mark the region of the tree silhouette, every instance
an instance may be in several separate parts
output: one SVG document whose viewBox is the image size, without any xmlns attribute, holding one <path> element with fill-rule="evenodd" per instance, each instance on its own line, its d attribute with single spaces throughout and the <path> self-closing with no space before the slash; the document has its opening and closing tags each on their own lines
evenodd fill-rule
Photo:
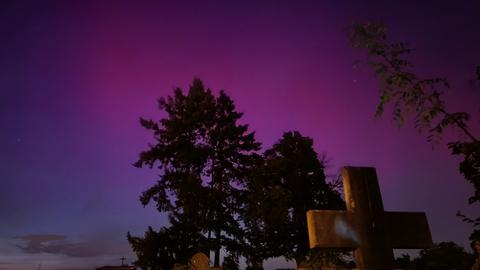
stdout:
<svg viewBox="0 0 480 270">
<path fill-rule="evenodd" d="M 325 181 L 324 166 L 324 161 L 319 159 L 313 147 L 313 140 L 303 136 L 298 132 L 285 132 L 283 136 L 272 148 L 265 151 L 263 164 L 259 165 L 255 175 L 248 184 L 248 206 L 246 210 L 245 222 L 247 226 L 247 237 L 253 247 L 250 253 L 246 257 L 252 262 L 253 266 L 259 266 L 264 259 L 277 256 L 284 256 L 288 259 L 294 259 L 298 267 L 304 261 L 309 252 L 306 212 L 311 209 L 344 209 L 344 203 L 338 192 L 334 191 Z"/>
<path fill-rule="evenodd" d="M 127 238 L 137 256 L 137 260 L 133 263 L 142 269 L 161 270 L 171 270 L 175 262 L 175 256 L 173 253 L 173 249 L 168 245 L 172 242 L 170 238 L 171 234 L 164 228 L 157 232 L 152 229 L 152 227 L 148 227 L 148 229 L 145 233 L 143 238 L 139 237 L 134 237 L 129 233 L 127 234 Z"/>
<path fill-rule="evenodd" d="M 135 237 L 127 232 L 127 239 L 132 247 L 137 256 L 137 260 L 134 264 L 142 269 L 159 270 L 171 270 L 176 263 L 187 265 L 190 263 L 189 259 L 197 252 L 209 252 L 205 244 L 206 240 L 199 227 L 190 218 L 185 215 L 176 216 L 170 215 L 170 221 L 171 226 L 167 228 L 163 227 L 157 232 L 149 226 L 143 237 Z"/>
<path fill-rule="evenodd" d="M 238 123 L 243 113 L 236 112 L 233 100 L 222 90 L 216 98 L 209 89 L 205 89 L 202 82 L 195 78 L 186 96 L 179 87 L 174 91 L 174 95 L 159 99 L 159 108 L 167 113 L 167 117 L 157 121 L 141 119 L 140 124 L 152 132 L 156 143 L 149 145 L 148 150 L 141 152 L 139 159 L 134 165 L 138 167 L 147 166 L 151 168 L 155 166 L 160 170 L 160 176 L 156 184 L 143 193 L 140 199 L 144 206 L 153 201 L 160 212 L 167 212 L 171 221 L 177 222 L 176 227 L 187 225 L 203 234 L 205 238 L 197 238 L 204 243 L 191 243 L 192 246 L 203 246 L 215 252 L 214 266 L 220 266 L 220 248 L 225 248 L 228 252 L 235 253 L 239 247 L 242 236 L 240 220 L 240 200 L 243 188 L 256 156 L 255 152 L 261 147 L 254 137 L 254 133 L 248 131 L 248 125 Z"/>
<path fill-rule="evenodd" d="M 375 70 L 375 76 L 379 79 L 380 97 L 376 113 L 376 118 L 383 114 L 385 106 L 391 105 L 393 118 L 397 124 L 402 125 L 407 117 L 413 115 L 415 126 L 419 131 L 427 130 L 428 134 L 427 141 L 432 142 L 438 142 L 441 138 L 446 129 L 452 128 L 459 131 L 458 139 L 447 144 L 453 155 L 460 155 L 463 159 L 459 165 L 459 170 L 468 182 L 472 184 L 474 192 L 468 199 L 469 204 L 480 203 L 480 142 L 477 136 L 472 133 L 468 126 L 470 115 L 466 112 L 453 112 L 449 111 L 442 97 L 442 89 L 449 88 L 449 84 L 446 78 L 433 78 L 421 79 L 409 69 L 413 64 L 406 58 L 412 51 L 408 44 L 402 42 L 396 43 L 389 42 L 387 38 L 387 29 L 382 23 L 355 23 L 349 30 L 350 39 L 353 47 L 360 49 L 366 53 L 366 62 Z M 480 234 L 478 229 L 480 225 L 480 217 L 470 218 L 458 213 L 461 218 L 466 222 L 472 223 L 474 227 L 474 241 L 480 241 Z M 480 67 L 476 69 L 476 78 L 480 83 Z"/>
<path fill-rule="evenodd" d="M 464 249 L 452 242 L 442 242 L 434 245 L 432 248 L 421 250 L 418 258 L 410 259 L 410 256 L 406 255 L 402 255 L 402 257 L 396 259 L 397 266 L 406 270 L 449 270 L 453 269 L 462 270 L 469 270 L 474 260 L 474 255 L 464 251 Z"/>
</svg>

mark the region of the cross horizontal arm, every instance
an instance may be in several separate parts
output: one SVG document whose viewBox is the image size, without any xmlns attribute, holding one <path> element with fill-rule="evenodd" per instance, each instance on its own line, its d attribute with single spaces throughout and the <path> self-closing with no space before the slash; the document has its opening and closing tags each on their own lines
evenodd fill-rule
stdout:
<svg viewBox="0 0 480 270">
<path fill-rule="evenodd" d="M 425 213 L 421 212 L 385 212 L 385 216 L 388 234 L 389 234 L 392 248 L 417 249 L 424 248 L 428 248 L 433 245 L 430 231 Z"/>
<path fill-rule="evenodd" d="M 355 226 L 355 214 L 347 211 L 321 210 L 311 210 L 307 212 L 307 222 L 310 244 L 310 248 L 356 248 L 360 246 L 360 239 Z M 423 248 L 428 248 L 433 245 L 430 231 L 425 213 L 419 212 L 385 212 L 384 216 L 386 224 L 387 233 L 386 237 L 390 237 L 390 242 L 391 248 L 403 248 L 407 249 L 412 248 L 418 249 Z"/>
<path fill-rule="evenodd" d="M 354 214 L 345 211 L 325 210 L 309 210 L 307 213 L 307 222 L 310 245 L 310 248 L 346 248 L 353 249 L 359 247 L 359 237 L 354 226 Z"/>
</svg>

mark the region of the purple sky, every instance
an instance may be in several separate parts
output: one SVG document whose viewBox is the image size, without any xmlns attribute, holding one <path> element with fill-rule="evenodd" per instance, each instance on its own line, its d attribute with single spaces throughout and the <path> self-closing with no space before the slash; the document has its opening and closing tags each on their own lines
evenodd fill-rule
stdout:
<svg viewBox="0 0 480 270">
<path fill-rule="evenodd" d="M 468 111 L 477 116 L 471 123 L 474 133 L 479 134 L 480 91 L 469 86 L 468 80 L 474 78 L 474 67 L 480 64 L 480 2 L 474 0 L 451 3 L 419 4 L 414 1 L 343 2 L 335 1 L 174 1 L 167 3 L 128 1 L 94 1 L 20 1 L 2 2 L 0 12 L 0 269 L 36 269 L 41 262 L 43 269 L 89 269 L 106 264 L 118 264 L 122 255 L 131 261 L 135 258 L 126 240 L 126 231 L 140 236 L 149 224 L 155 227 L 165 224 L 165 218 L 152 207 L 142 208 L 138 199 L 141 192 L 154 183 L 156 172 L 133 168 L 132 164 L 151 139 L 151 135 L 137 124 L 139 116 L 159 119 L 165 115 L 156 108 L 156 99 L 171 94 L 174 86 L 186 89 L 195 75 L 216 92 L 223 88 L 232 97 L 264 148 L 271 146 L 287 130 L 297 130 L 314 139 L 316 151 L 327 154 L 330 161 L 329 174 L 334 174 L 344 165 L 375 166 L 377 170 L 386 210 L 423 211 L 427 213 L 434 241 L 453 241 L 466 246 L 471 228 L 455 217 L 457 209 L 472 214 L 480 209 L 467 206 L 466 199 L 473 191 L 458 172 L 458 158 L 451 156 L 442 143 L 432 148 L 425 139 L 410 127 L 399 129 L 387 117 L 377 120 L 373 118 L 378 95 L 376 82 L 368 68 L 354 68 L 354 60 L 359 57 L 350 47 L 343 29 L 354 20 L 384 20 L 390 29 L 392 39 L 409 42 L 417 49 L 412 58 L 420 75 L 448 76 L 453 86 L 447 96 L 447 105 L 453 109 Z M 267 268 L 291 266 L 278 261 L 266 263 Z"/>
</svg>

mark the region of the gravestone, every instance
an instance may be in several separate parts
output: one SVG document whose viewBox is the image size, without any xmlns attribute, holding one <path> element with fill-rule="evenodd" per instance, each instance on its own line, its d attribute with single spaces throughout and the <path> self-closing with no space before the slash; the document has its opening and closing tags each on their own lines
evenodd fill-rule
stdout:
<svg viewBox="0 0 480 270">
<path fill-rule="evenodd" d="M 209 261 L 209 260 L 208 256 L 201 252 L 197 252 L 199 253 L 194 254 L 190 260 L 191 265 L 193 270 L 210 270 Z"/>
<path fill-rule="evenodd" d="M 432 246 L 432 239 L 425 213 L 417 212 L 413 213 L 401 212 L 385 212 L 384 210 L 375 169 L 368 167 L 343 167 L 342 172 L 343 184 L 347 211 L 319 210 L 311 210 L 307 212 L 307 220 L 310 248 L 335 248 L 354 249 L 357 269 L 372 270 L 382 270 L 393 269 L 393 253 L 392 249 L 397 248 L 407 249 L 412 248 L 427 248 Z"/>
<path fill-rule="evenodd" d="M 189 263 L 187 264 L 176 263 L 173 267 L 172 270 L 211 270 L 210 266 L 209 265 L 209 260 L 208 256 L 201 252 L 198 252 L 191 257 Z"/>
</svg>

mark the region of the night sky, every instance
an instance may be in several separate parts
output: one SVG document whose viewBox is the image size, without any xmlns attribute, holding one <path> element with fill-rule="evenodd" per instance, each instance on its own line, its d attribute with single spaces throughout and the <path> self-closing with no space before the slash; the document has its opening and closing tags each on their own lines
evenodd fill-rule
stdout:
<svg viewBox="0 0 480 270">
<path fill-rule="evenodd" d="M 389 26 L 392 40 L 407 41 L 416 49 L 411 58 L 420 76 L 449 76 L 452 87 L 446 95 L 448 108 L 473 113 L 472 130 L 480 135 L 480 90 L 469 82 L 474 76 L 475 66 L 480 64 L 480 2 L 476 0 L 446 3 L 419 4 L 414 1 L 343 2 L 333 1 L 175 1 L 158 3 L 151 1 L 57 1 L 1 1 L 0 13 L 0 269 L 36 269 L 40 263 L 43 269 L 91 269 L 107 264 L 120 264 L 120 256 L 126 256 L 129 263 L 135 259 L 126 239 L 126 232 L 142 236 L 148 225 L 158 227 L 166 224 L 165 218 L 152 207 L 143 208 L 138 200 L 140 193 L 153 184 L 158 172 L 135 168 L 131 165 L 152 139 L 151 134 L 139 126 L 139 117 L 159 119 L 166 115 L 157 108 L 156 99 L 171 94 L 174 87 L 187 89 L 193 78 L 198 77 L 216 93 L 223 88 L 231 96 L 265 149 L 271 146 L 285 131 L 296 130 L 314 139 L 316 152 L 326 154 L 329 161 L 328 175 L 335 175 L 343 165 L 376 166 L 386 210 L 426 212 L 435 242 L 454 241 L 467 247 L 471 227 L 454 216 L 458 209 L 473 215 L 480 210 L 466 204 L 472 188 L 458 172 L 459 158 L 451 156 L 445 142 L 432 146 L 409 125 L 399 130 L 389 116 L 375 120 L 374 115 L 378 94 L 378 87 L 370 69 L 353 64 L 361 56 L 349 46 L 344 28 L 355 20 L 382 20 Z M 267 269 L 293 266 L 277 260 L 265 263 Z"/>
</svg>

